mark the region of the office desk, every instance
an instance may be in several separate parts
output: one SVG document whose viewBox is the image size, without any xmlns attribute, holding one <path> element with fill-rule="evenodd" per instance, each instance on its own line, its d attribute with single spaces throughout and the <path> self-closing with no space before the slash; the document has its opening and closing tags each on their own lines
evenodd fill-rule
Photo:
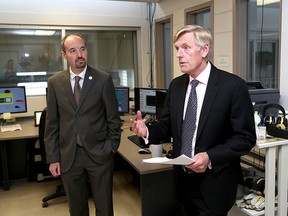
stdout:
<svg viewBox="0 0 288 216">
<path fill-rule="evenodd" d="M 128 162 L 139 175 L 140 177 L 141 208 L 142 216 L 154 216 L 171 215 L 173 206 L 173 191 L 174 187 L 173 180 L 173 166 L 171 165 L 150 164 L 142 162 L 142 159 L 146 159 L 152 156 L 149 154 L 138 154 L 139 147 L 126 138 L 134 133 L 130 131 L 130 127 L 128 122 L 129 118 L 125 116 L 124 120 L 123 129 L 120 146 L 118 150 L 119 155 Z"/>
<path fill-rule="evenodd" d="M 118 150 L 119 155 L 132 166 L 135 171 L 139 174 L 140 178 L 141 206 L 142 212 L 142 216 L 153 216 L 170 215 L 173 204 L 173 190 L 174 186 L 173 181 L 173 169 L 172 165 L 160 165 L 143 163 L 141 159 L 146 159 L 152 156 L 149 154 L 138 154 L 139 147 L 126 138 L 134 133 L 130 129 L 129 122 L 130 116 L 125 116 L 125 121 L 122 128 L 123 129 L 120 146 Z M 4 183 L 3 188 L 8 191 L 10 187 L 10 183 L 7 158 L 6 141 L 18 139 L 32 139 L 33 143 L 38 137 L 38 127 L 35 127 L 33 118 L 20 118 L 16 120 L 22 127 L 22 131 L 4 132 L 0 132 L 0 148 L 2 161 L 3 179 Z"/>
<path fill-rule="evenodd" d="M 34 139 L 38 138 L 38 127 L 34 127 L 34 121 L 33 117 L 25 117 L 21 118 L 17 118 L 16 124 L 20 124 L 22 129 L 23 130 L 4 132 L 0 132 L 0 149 L 2 165 L 3 179 L 3 186 L 4 190 L 9 190 L 10 188 L 10 183 L 8 166 L 7 151 L 6 147 L 7 143 L 7 141 L 21 139 Z"/>
<path fill-rule="evenodd" d="M 277 215 L 282 216 L 287 215 L 287 193 L 288 171 L 287 167 L 288 161 L 288 140 L 279 138 L 273 138 L 271 139 L 261 140 L 257 141 L 256 145 L 259 149 L 266 148 L 265 163 L 265 211 L 261 212 L 267 216 L 275 216 L 275 199 L 276 177 L 276 161 L 278 157 L 277 183 L 278 191 L 278 196 Z M 250 213 L 244 209 L 242 210 L 249 215 L 262 215 L 258 212 Z M 278 146 L 278 151 L 276 150 Z"/>
</svg>

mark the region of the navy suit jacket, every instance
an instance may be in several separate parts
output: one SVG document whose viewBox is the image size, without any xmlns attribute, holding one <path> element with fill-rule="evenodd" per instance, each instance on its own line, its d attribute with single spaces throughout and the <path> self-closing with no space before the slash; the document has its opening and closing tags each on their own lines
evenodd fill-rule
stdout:
<svg viewBox="0 0 288 216">
<path fill-rule="evenodd" d="M 48 83 L 47 115 L 45 133 L 45 144 L 47 159 L 47 163 L 60 162 L 61 166 L 61 172 L 65 173 L 69 170 L 73 163 L 76 149 L 76 132 L 78 131 L 87 154 L 98 164 L 104 164 L 111 156 L 112 152 L 116 152 L 120 143 L 121 129 L 121 120 L 118 111 L 118 107 L 111 76 L 104 72 L 99 71 L 88 66 L 85 76 L 78 108 L 76 104 L 70 82 L 70 75 L 69 70 L 64 70 L 49 78 Z"/>
<path fill-rule="evenodd" d="M 256 142 L 253 107 L 247 87 L 246 82 L 237 76 L 227 72 L 218 69 L 211 63 L 211 71 L 200 115 L 196 139 L 195 154 L 202 152 L 207 152 L 212 164 L 212 169 L 207 169 L 202 175 L 199 187 L 209 208 L 216 213 L 220 213 L 227 212 L 234 204 L 239 181 L 243 180 L 242 172 L 240 164 L 240 157 L 249 152 Z M 160 143 L 166 138 L 168 133 L 173 139 L 173 158 L 180 155 L 183 114 L 185 96 L 189 80 L 189 76 L 185 74 L 174 79 L 170 84 L 161 119 L 157 124 L 148 126 L 149 132 L 149 143 Z M 176 171 L 181 167 L 175 166 Z"/>
</svg>

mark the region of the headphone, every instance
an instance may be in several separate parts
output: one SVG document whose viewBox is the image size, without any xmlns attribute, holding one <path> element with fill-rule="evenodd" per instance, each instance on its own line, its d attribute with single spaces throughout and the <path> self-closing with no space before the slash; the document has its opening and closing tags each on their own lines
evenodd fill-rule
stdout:
<svg viewBox="0 0 288 216">
<path fill-rule="evenodd" d="M 268 104 L 263 108 L 262 125 L 265 125 L 267 129 L 267 133 L 272 136 L 288 139 L 287 121 L 286 116 L 285 110 L 281 105 L 277 104 Z M 272 109 L 277 109 L 278 111 L 276 115 L 270 114 L 266 114 L 267 110 Z M 279 111 L 281 111 L 282 115 L 278 116 Z"/>
<path fill-rule="evenodd" d="M 277 104 L 267 104 L 263 109 L 263 118 L 264 116 L 263 122 L 265 126 L 270 125 L 268 124 L 273 124 L 277 127 L 284 130 L 285 129 L 287 128 L 287 121 L 286 117 L 285 110 L 281 105 Z M 267 115 L 266 113 L 267 111 L 268 110 L 273 108 L 281 111 L 282 115 L 283 116 L 273 116 L 271 113 Z"/>
</svg>

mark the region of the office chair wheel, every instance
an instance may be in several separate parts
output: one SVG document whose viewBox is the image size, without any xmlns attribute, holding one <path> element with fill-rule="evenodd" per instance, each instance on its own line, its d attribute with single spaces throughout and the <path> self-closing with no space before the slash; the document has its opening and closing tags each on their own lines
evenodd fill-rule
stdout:
<svg viewBox="0 0 288 216">
<path fill-rule="evenodd" d="M 43 208 L 45 208 L 49 206 L 48 202 L 43 202 L 42 205 Z"/>
</svg>

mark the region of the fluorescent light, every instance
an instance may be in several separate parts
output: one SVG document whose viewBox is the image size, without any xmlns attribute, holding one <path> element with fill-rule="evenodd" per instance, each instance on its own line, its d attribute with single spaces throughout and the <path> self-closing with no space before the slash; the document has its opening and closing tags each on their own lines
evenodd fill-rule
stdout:
<svg viewBox="0 0 288 216">
<path fill-rule="evenodd" d="M 32 30 L 15 30 L 11 32 L 13 33 L 11 34 L 22 35 L 34 35 L 34 31 Z"/>
<path fill-rule="evenodd" d="M 38 72 L 17 72 L 16 75 L 19 76 L 32 76 L 43 75 L 47 75 L 47 72 L 45 71 L 40 71 Z"/>
<path fill-rule="evenodd" d="M 34 35 L 41 36 L 51 36 L 55 34 L 55 31 L 49 30 L 35 30 Z"/>
<path fill-rule="evenodd" d="M 39 36 L 52 36 L 54 35 L 56 31 L 50 30 L 15 30 L 11 31 L 11 34 L 22 35 L 27 35 L 34 36 L 32 35 Z"/>
<path fill-rule="evenodd" d="M 263 4 L 266 5 L 280 2 L 280 0 L 263 0 L 265 1 L 261 0 L 257 0 L 257 6 L 262 6 Z"/>
</svg>

